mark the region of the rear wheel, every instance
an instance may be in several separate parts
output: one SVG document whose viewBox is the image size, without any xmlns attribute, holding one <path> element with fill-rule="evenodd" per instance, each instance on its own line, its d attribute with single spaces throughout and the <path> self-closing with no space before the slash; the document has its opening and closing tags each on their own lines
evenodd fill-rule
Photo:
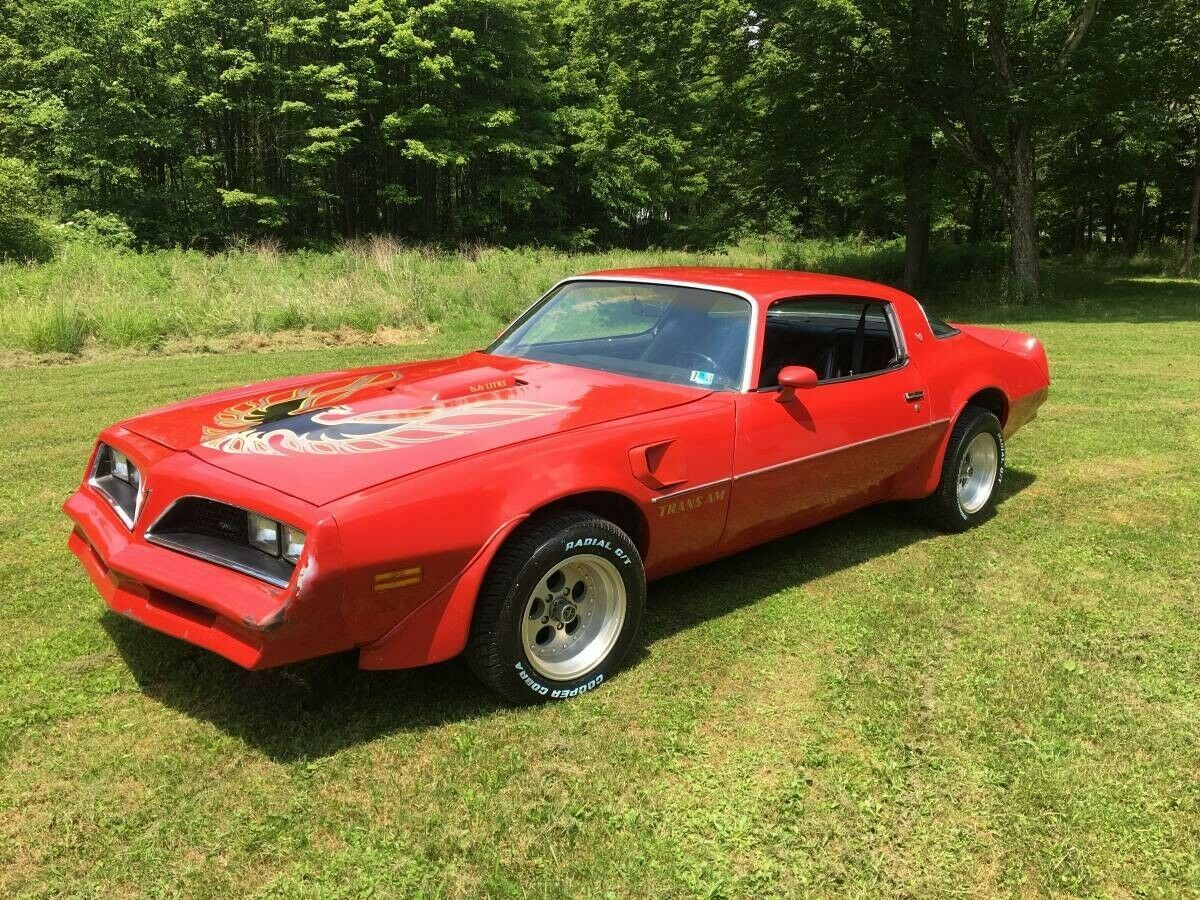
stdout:
<svg viewBox="0 0 1200 900">
<path fill-rule="evenodd" d="M 630 538 L 612 522 L 587 512 L 568 512 L 523 528 L 500 551 L 489 572 L 478 601 L 467 651 L 468 663 L 485 685 L 515 703 L 565 699 L 593 689 L 612 677 L 635 639 L 645 604 L 645 578 L 640 555 Z"/>
<path fill-rule="evenodd" d="M 945 454 L 940 481 L 934 493 L 924 501 L 924 514 L 936 527 L 953 532 L 963 531 L 990 516 L 994 509 L 998 489 L 1003 479 L 1005 468 L 1005 446 L 1001 423 L 992 411 L 969 405 L 962 412 L 952 431 Z"/>
</svg>

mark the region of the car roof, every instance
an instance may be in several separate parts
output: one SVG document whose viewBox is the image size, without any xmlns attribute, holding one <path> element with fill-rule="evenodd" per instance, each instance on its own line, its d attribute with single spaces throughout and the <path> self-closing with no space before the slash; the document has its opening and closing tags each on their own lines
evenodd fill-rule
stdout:
<svg viewBox="0 0 1200 900">
<path fill-rule="evenodd" d="M 584 273 L 582 277 L 619 279 L 626 278 L 681 282 L 740 291 L 750 295 L 764 305 L 788 297 L 821 294 L 847 294 L 893 300 L 908 298 L 905 294 L 881 284 L 843 276 L 779 269 L 720 267 L 659 266 L 600 270 Z"/>
</svg>

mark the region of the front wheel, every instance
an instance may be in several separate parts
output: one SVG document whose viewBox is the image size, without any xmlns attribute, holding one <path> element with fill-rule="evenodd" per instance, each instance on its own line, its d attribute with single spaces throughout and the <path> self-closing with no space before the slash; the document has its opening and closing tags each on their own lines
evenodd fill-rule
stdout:
<svg viewBox="0 0 1200 900">
<path fill-rule="evenodd" d="M 924 501 L 924 511 L 931 524 L 946 531 L 957 532 L 964 531 L 991 515 L 1005 471 L 1005 446 L 1001 423 L 992 411 L 969 405 L 963 411 L 953 429 L 946 449 L 940 481 L 934 493 Z"/>
<path fill-rule="evenodd" d="M 568 512 L 523 528 L 500 550 L 489 571 L 478 600 L 467 650 L 467 662 L 485 685 L 512 702 L 528 702 L 566 699 L 595 688 L 613 676 L 635 639 L 644 609 L 646 588 L 642 560 L 635 545 L 624 531 L 608 520 L 582 511 Z"/>
</svg>

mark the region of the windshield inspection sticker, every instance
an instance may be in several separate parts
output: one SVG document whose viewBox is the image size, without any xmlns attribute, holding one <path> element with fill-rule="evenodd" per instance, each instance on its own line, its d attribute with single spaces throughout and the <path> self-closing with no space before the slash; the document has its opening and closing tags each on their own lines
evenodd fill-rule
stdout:
<svg viewBox="0 0 1200 900">
<path fill-rule="evenodd" d="M 714 373 L 695 370 L 691 370 L 689 380 L 693 383 L 703 386 L 711 386 L 714 382 Z"/>
</svg>

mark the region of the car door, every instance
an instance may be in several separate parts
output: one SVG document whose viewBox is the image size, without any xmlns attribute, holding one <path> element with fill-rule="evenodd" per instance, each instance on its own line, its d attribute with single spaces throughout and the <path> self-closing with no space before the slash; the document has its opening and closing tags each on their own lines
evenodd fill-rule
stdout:
<svg viewBox="0 0 1200 900">
<path fill-rule="evenodd" d="M 733 481 L 724 542 L 726 549 L 737 549 L 785 534 L 889 496 L 895 480 L 918 462 L 936 441 L 920 373 L 908 360 L 896 315 L 890 304 L 868 298 L 841 297 L 782 301 L 767 312 L 759 390 L 737 396 Z M 797 364 L 820 370 L 816 386 L 781 392 L 776 379 L 781 368 Z"/>
</svg>

